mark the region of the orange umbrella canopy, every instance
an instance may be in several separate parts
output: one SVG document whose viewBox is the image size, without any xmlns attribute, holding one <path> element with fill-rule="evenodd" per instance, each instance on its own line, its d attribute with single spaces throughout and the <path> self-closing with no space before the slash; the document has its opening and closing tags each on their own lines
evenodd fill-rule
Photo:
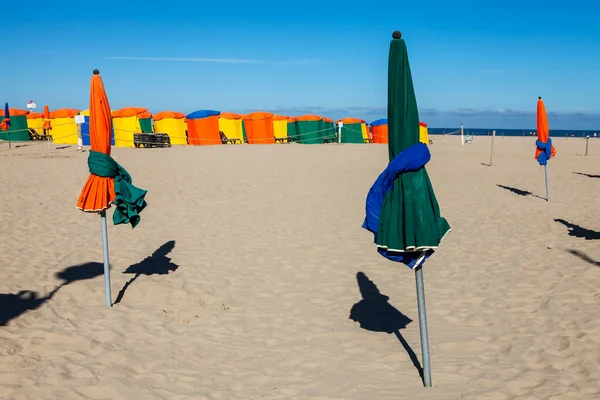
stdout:
<svg viewBox="0 0 600 400">
<path fill-rule="evenodd" d="M 43 118 L 43 114 L 38 112 L 30 112 L 26 115 L 26 119 L 38 119 Z"/>
<path fill-rule="evenodd" d="M 9 116 L 25 116 L 30 113 L 29 112 L 28 110 L 17 109 L 13 108 L 9 108 L 8 111 Z M 6 113 L 4 108 L 0 109 L 0 117 L 6 117 Z"/>
<path fill-rule="evenodd" d="M 64 118 L 71 118 L 79 114 L 81 110 L 66 108 L 61 108 L 63 109 L 58 109 L 53 111 L 49 113 L 49 118 L 51 119 Z"/>
<path fill-rule="evenodd" d="M 549 128 L 545 106 L 543 100 L 539 96 L 537 104 L 537 131 L 538 139 L 536 142 L 536 150 L 535 157 L 541 165 L 546 165 L 548 160 L 556 155 L 556 151 L 549 136 Z"/>
<path fill-rule="evenodd" d="M 104 87 L 102 79 L 96 69 L 91 79 L 90 98 L 90 110 L 89 129 L 90 133 L 91 151 L 100 152 L 110 156 L 111 152 L 110 136 L 111 134 L 111 114 L 109 102 Z M 88 212 L 100 212 L 109 208 L 115 197 L 114 178 L 97 176 L 91 173 L 78 199 L 77 207 L 83 211 Z"/>
<path fill-rule="evenodd" d="M 167 118 L 174 119 L 183 119 L 185 118 L 185 114 L 181 113 L 182 112 L 170 111 L 163 111 L 154 115 L 154 120 L 157 121 Z"/>
<path fill-rule="evenodd" d="M 112 117 L 115 118 L 119 118 L 119 117 L 123 118 L 130 117 L 136 115 L 140 118 L 139 115 L 148 112 L 147 108 L 135 107 L 126 107 L 119 110 L 112 112 Z"/>
<path fill-rule="evenodd" d="M 219 114 L 219 118 L 224 119 L 235 120 L 242 119 L 243 116 L 240 114 L 229 112 L 222 112 Z"/>
</svg>

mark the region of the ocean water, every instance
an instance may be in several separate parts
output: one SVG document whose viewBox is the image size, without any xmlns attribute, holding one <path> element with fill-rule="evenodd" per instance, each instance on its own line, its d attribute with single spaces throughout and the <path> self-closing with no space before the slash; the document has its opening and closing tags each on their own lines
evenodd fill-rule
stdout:
<svg viewBox="0 0 600 400">
<path fill-rule="evenodd" d="M 600 130 L 595 131 L 593 130 L 584 131 L 578 130 L 550 130 L 550 137 L 554 137 L 558 138 L 563 137 L 575 137 L 584 138 L 588 135 L 593 138 L 595 132 L 598 138 L 600 138 Z M 536 130 L 502 129 L 496 129 L 496 136 L 530 136 L 534 137 L 538 135 Z M 476 136 L 491 136 L 494 129 L 470 129 L 464 128 L 464 133 Z M 428 128 L 428 133 L 434 135 L 447 134 L 451 132 L 460 131 L 460 128 Z M 453 133 L 457 135 L 461 133 Z"/>
</svg>

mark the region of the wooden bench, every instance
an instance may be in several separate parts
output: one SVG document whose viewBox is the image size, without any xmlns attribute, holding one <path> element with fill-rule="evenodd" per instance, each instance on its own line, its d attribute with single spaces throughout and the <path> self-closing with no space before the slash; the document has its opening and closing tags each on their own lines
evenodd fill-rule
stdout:
<svg viewBox="0 0 600 400">
<path fill-rule="evenodd" d="M 141 147 L 148 148 L 158 148 L 171 147 L 171 143 L 169 135 L 165 133 L 155 133 L 151 134 L 147 133 L 138 133 L 134 135 L 134 146 L 137 148 Z"/>
</svg>

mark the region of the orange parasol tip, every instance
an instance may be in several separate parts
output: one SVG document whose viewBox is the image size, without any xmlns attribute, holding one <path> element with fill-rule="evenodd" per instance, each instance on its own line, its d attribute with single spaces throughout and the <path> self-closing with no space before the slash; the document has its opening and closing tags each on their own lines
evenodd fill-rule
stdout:
<svg viewBox="0 0 600 400">
<path fill-rule="evenodd" d="M 94 75 L 99 75 L 100 74 L 98 69 L 94 69 L 93 72 Z"/>
<path fill-rule="evenodd" d="M 392 38 L 395 39 L 399 39 L 403 36 L 402 35 L 400 31 L 394 31 L 392 35 Z"/>
</svg>

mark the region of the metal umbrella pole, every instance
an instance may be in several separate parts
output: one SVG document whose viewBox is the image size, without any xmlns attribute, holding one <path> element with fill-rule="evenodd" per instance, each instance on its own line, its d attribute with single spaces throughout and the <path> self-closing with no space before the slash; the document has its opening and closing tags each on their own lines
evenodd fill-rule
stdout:
<svg viewBox="0 0 600 400">
<path fill-rule="evenodd" d="M 102 241 L 103 251 L 104 273 L 106 304 L 107 307 L 112 307 L 110 276 L 109 256 L 108 245 L 107 223 L 106 216 L 106 211 L 103 211 L 100 213 L 101 219 Z"/>
<path fill-rule="evenodd" d="M 494 138 L 496 133 L 495 129 L 492 134 L 491 150 L 490 155 L 490 160 L 489 165 L 492 166 L 493 149 L 494 147 Z"/>
<path fill-rule="evenodd" d="M 544 165 L 545 170 L 545 174 L 546 192 L 546 196 L 548 202 L 549 200 L 549 192 L 548 175 L 548 167 L 547 162 L 545 166 Z"/>
<path fill-rule="evenodd" d="M 424 251 L 417 261 L 415 269 L 415 273 L 417 297 L 420 333 L 421 349 L 423 365 L 423 381 L 425 387 L 432 387 L 431 377 L 430 354 L 429 350 L 428 333 L 426 310 L 426 306 L 424 290 L 423 270 L 422 265 L 426 252 Z"/>
</svg>

